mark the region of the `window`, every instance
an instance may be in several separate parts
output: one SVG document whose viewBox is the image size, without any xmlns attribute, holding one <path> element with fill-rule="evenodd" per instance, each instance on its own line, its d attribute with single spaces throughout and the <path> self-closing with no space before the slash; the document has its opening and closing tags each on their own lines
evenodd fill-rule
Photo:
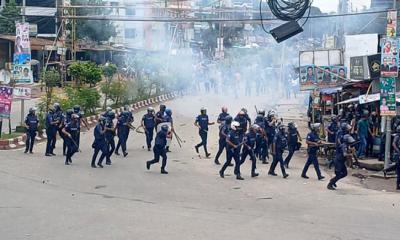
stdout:
<svg viewBox="0 0 400 240">
<path fill-rule="evenodd" d="M 125 38 L 129 38 L 132 39 L 136 37 L 136 29 L 128 28 L 129 29 L 125 29 Z"/>
<path fill-rule="evenodd" d="M 136 14 L 135 8 L 127 8 L 126 11 L 126 15 L 129 16 L 135 16 Z"/>
</svg>

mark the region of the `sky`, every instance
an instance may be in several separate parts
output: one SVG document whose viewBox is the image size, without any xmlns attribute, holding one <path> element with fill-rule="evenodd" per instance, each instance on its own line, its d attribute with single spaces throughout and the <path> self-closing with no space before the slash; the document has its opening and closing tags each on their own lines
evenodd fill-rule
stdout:
<svg viewBox="0 0 400 240">
<path fill-rule="evenodd" d="M 320 8 L 321 11 L 324 12 L 328 13 L 331 12 L 337 12 L 337 8 L 339 0 L 314 0 L 313 2 L 313 6 Z M 368 9 L 369 8 L 371 0 L 349 0 L 349 4 L 352 4 L 353 8 L 353 10 L 359 9 L 361 10 L 365 5 Z"/>
</svg>

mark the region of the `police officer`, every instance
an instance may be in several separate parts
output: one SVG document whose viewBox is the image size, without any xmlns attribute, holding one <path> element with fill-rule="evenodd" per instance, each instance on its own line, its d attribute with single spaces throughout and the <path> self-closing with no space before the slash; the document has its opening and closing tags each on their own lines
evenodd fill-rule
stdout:
<svg viewBox="0 0 400 240">
<path fill-rule="evenodd" d="M 275 169 L 279 161 L 281 169 L 283 178 L 286 178 L 290 175 L 286 173 L 283 160 L 283 152 L 287 145 L 287 138 L 285 133 L 285 129 L 283 125 L 279 125 L 278 128 L 278 132 L 275 134 L 272 146 L 273 161 L 269 170 L 268 174 L 272 176 L 277 176 L 276 172 L 275 174 Z"/>
<path fill-rule="evenodd" d="M 29 153 L 33 154 L 33 146 L 35 141 L 36 133 L 38 129 L 38 127 L 39 121 L 37 116 L 36 115 L 36 110 L 35 108 L 31 108 L 30 107 L 29 112 L 25 119 L 26 135 L 26 145 L 25 152 L 23 153 L 27 153 L 29 149 Z"/>
<path fill-rule="evenodd" d="M 79 148 L 77 144 L 77 142 L 79 135 L 79 116 L 76 114 L 72 114 L 71 118 L 71 122 L 70 122 L 62 129 L 62 133 L 64 137 L 64 141 L 66 141 L 67 147 L 67 152 L 66 156 L 65 165 L 70 165 L 72 162 L 72 156 L 77 152 Z"/>
<path fill-rule="evenodd" d="M 214 161 L 216 165 L 220 165 L 219 158 L 226 146 L 226 137 L 228 136 L 229 132 L 231 129 L 232 117 L 228 115 L 227 117 L 226 115 L 224 122 L 219 128 L 219 146 L 218 151 L 215 157 L 215 159 Z"/>
<path fill-rule="evenodd" d="M 102 162 L 107 155 L 108 153 L 107 145 L 105 137 L 105 132 L 106 118 L 102 116 L 101 116 L 98 123 L 95 128 L 94 131 L 94 141 L 91 147 L 95 150 L 94 151 L 92 158 L 91 165 L 92 168 L 96 168 L 96 159 L 99 152 L 101 151 L 101 155 L 98 161 L 97 166 L 103 168 Z"/>
<path fill-rule="evenodd" d="M 45 120 L 46 130 L 47 140 L 45 156 L 50 156 L 55 155 L 53 151 L 54 148 L 52 147 L 55 145 L 58 122 L 54 117 L 54 109 L 52 108 L 50 108 L 46 116 L 46 122 Z"/>
<path fill-rule="evenodd" d="M 239 164 L 243 164 L 245 161 L 247 156 L 250 156 L 250 160 L 252 161 L 251 170 L 251 177 L 257 177 L 259 174 L 254 170 L 256 170 L 256 166 L 255 147 L 257 136 L 258 131 L 259 133 L 260 128 L 257 124 L 253 124 L 250 128 L 248 132 L 244 137 L 244 146 L 242 152 L 241 159 L 241 163 Z"/>
<path fill-rule="evenodd" d="M 275 136 L 277 124 L 276 114 L 275 111 L 272 110 L 268 112 L 266 122 L 266 130 L 267 138 L 269 139 L 268 144 L 269 148 L 272 144 Z"/>
<path fill-rule="evenodd" d="M 289 164 L 292 158 L 295 151 L 299 149 L 298 148 L 299 141 L 302 141 L 301 137 L 295 124 L 296 123 L 290 122 L 288 124 L 288 150 L 289 152 L 284 162 L 285 167 L 288 168 L 289 168 Z"/>
<path fill-rule="evenodd" d="M 72 114 L 74 113 L 73 109 L 70 109 L 66 111 L 65 119 L 64 121 L 65 125 L 66 125 L 71 122 L 72 118 Z M 67 150 L 67 146 L 66 141 L 63 141 L 63 156 L 66 156 Z"/>
<path fill-rule="evenodd" d="M 172 139 L 172 134 L 174 131 L 173 121 L 172 114 L 172 110 L 170 109 L 166 109 L 165 112 L 165 114 L 163 118 L 164 122 L 160 123 L 159 126 L 162 127 L 163 125 L 167 125 L 169 128 L 171 132 L 171 133 L 167 139 L 166 147 L 166 151 L 169 152 L 170 152 L 170 149 L 169 149 Z"/>
<path fill-rule="evenodd" d="M 224 173 L 227 167 L 231 164 L 232 158 L 233 158 L 235 162 L 235 166 L 234 173 L 236 175 L 236 179 L 239 180 L 243 180 L 245 179 L 241 177 L 240 170 L 240 151 L 242 143 L 240 141 L 240 123 L 236 121 L 233 121 L 231 125 L 231 130 L 228 135 L 226 139 L 226 146 L 227 156 L 226 161 L 223 166 L 219 172 L 221 178 L 224 178 Z"/>
<path fill-rule="evenodd" d="M 225 121 L 227 116 L 229 116 L 228 109 L 228 108 L 224 106 L 224 107 L 221 108 L 221 112 L 218 117 L 217 122 L 217 123 L 221 125 L 224 124 Z"/>
<path fill-rule="evenodd" d="M 338 121 L 336 116 L 335 115 L 331 117 L 331 122 L 329 126 L 326 129 L 327 134 L 328 138 L 328 142 L 331 143 L 335 143 L 336 139 L 336 136 L 339 129 Z"/>
<path fill-rule="evenodd" d="M 127 150 L 127 144 L 126 146 L 127 140 L 129 135 L 131 122 L 133 122 L 133 116 L 131 112 L 129 110 L 129 106 L 125 105 L 127 106 L 124 106 L 124 111 L 118 116 L 116 129 L 117 129 L 118 142 L 115 150 L 115 154 L 119 156 L 119 150 L 120 146 L 122 149 L 123 155 L 125 158 L 128 154 L 126 150 Z"/>
<path fill-rule="evenodd" d="M 247 132 L 248 120 L 246 117 L 246 114 L 242 109 L 233 120 L 237 122 L 241 125 L 238 128 L 238 133 L 240 138 L 240 142 L 242 142 L 244 135 Z"/>
<path fill-rule="evenodd" d="M 342 139 L 342 142 L 337 149 L 336 154 L 335 161 L 334 159 L 335 171 L 335 177 L 332 178 L 329 182 L 327 186 L 328 190 L 335 190 L 337 181 L 347 176 L 347 168 L 345 164 L 347 156 L 349 155 L 349 153 L 353 151 L 353 145 L 355 142 L 354 138 L 349 134 L 345 134 Z"/>
<path fill-rule="evenodd" d="M 202 107 L 200 111 L 200 115 L 197 116 L 195 121 L 194 125 L 199 128 L 199 134 L 201 138 L 201 142 L 195 146 L 196 153 L 200 154 L 199 153 L 199 147 L 203 146 L 205 153 L 206 157 L 208 158 L 211 154 L 208 152 L 207 147 L 208 125 L 212 125 L 216 124 L 213 122 L 209 122 L 209 117 L 208 117 L 206 108 Z"/>
<path fill-rule="evenodd" d="M 156 114 L 155 120 L 155 124 L 157 131 L 157 132 L 161 129 L 157 128 L 159 124 L 164 122 L 164 119 L 166 107 L 165 105 L 160 105 L 160 106 L 159 110 L 160 109 Z"/>
<path fill-rule="evenodd" d="M 394 152 L 395 153 L 394 155 L 396 162 L 396 170 L 397 178 L 396 189 L 399 190 L 400 190 L 400 126 L 399 124 L 396 128 L 396 132 L 397 132 L 396 136 L 394 138 L 392 146 L 393 146 Z"/>
<path fill-rule="evenodd" d="M 105 130 L 105 135 L 107 146 L 107 150 L 106 163 L 107 165 L 111 165 L 111 157 L 115 149 L 115 139 L 114 141 L 115 133 L 115 127 L 113 121 L 115 118 L 115 114 L 113 111 L 109 111 L 106 115 L 105 117 L 106 119 Z"/>
<path fill-rule="evenodd" d="M 265 117 L 265 111 L 263 110 L 259 110 L 257 116 L 255 119 L 254 124 L 256 124 L 260 127 L 258 132 L 257 133 L 256 146 L 255 153 L 259 158 L 262 162 L 263 164 L 267 164 L 268 148 L 268 137 L 266 133 L 266 125 L 267 123 Z"/>
<path fill-rule="evenodd" d="M 60 137 L 65 141 L 65 135 L 64 135 L 62 130 L 65 126 L 65 117 L 63 112 L 61 108 L 59 103 L 54 103 L 53 108 L 54 106 L 54 113 L 53 117 L 54 119 L 57 123 L 57 132 L 58 132 Z M 56 145 L 56 140 L 57 142 L 56 136 L 55 139 L 53 142 L 52 149 L 54 149 Z"/>
<path fill-rule="evenodd" d="M 154 108 L 150 107 L 147 109 L 147 113 L 142 117 L 141 125 L 143 128 L 145 132 L 146 138 L 146 142 L 148 151 L 151 151 L 153 136 L 155 129 L 155 119 Z"/>
<path fill-rule="evenodd" d="M 319 166 L 317 154 L 319 149 L 319 146 L 322 142 L 318 136 L 318 132 L 320 128 L 320 123 L 315 123 L 311 125 L 311 131 L 307 136 L 306 143 L 307 141 L 308 148 L 307 153 L 308 151 L 308 158 L 302 172 L 301 177 L 307 179 L 309 178 L 306 174 L 310 165 L 314 165 L 315 170 L 318 177 L 318 180 L 321 180 L 325 178 L 321 173 Z"/>
<path fill-rule="evenodd" d="M 151 165 L 159 162 L 160 158 L 160 156 L 162 157 L 161 174 L 168 174 L 168 173 L 165 169 L 167 162 L 166 146 L 167 142 L 167 138 L 171 137 L 172 133 L 169 129 L 168 125 L 164 125 L 160 127 L 162 128 L 161 129 L 157 134 L 155 140 L 155 144 L 153 150 L 154 155 L 154 159 L 146 162 L 146 166 L 147 170 L 150 170 Z"/>
<path fill-rule="evenodd" d="M 78 136 L 78 140 L 77 142 L 78 148 L 80 145 L 80 137 L 81 125 L 83 124 L 89 132 L 90 129 L 87 121 L 85 117 L 84 116 L 83 112 L 81 111 L 81 107 L 79 105 L 75 105 L 73 108 L 73 113 L 77 115 L 78 115 L 79 119 L 78 123 L 79 125 L 78 131 L 79 130 Z"/>
<path fill-rule="evenodd" d="M 246 128 L 246 132 L 251 126 L 251 119 L 248 114 L 248 112 L 246 108 L 243 108 L 240 110 L 244 112 L 244 116 L 246 119 L 248 124 L 248 128 Z"/>
</svg>

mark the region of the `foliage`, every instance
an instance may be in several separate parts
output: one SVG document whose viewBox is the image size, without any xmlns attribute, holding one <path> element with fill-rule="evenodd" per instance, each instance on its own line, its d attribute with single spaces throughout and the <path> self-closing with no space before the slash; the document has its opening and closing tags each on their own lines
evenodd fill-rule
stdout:
<svg viewBox="0 0 400 240">
<path fill-rule="evenodd" d="M 69 66 L 68 70 L 72 77 L 75 78 L 76 84 L 79 87 L 81 87 L 83 83 L 92 86 L 96 85 L 97 83 L 101 81 L 102 77 L 102 71 L 100 67 L 94 63 L 92 62 L 83 62 L 79 61 L 73 63 Z"/>
<path fill-rule="evenodd" d="M 16 30 L 15 27 L 15 22 L 20 22 L 22 19 L 20 14 L 21 12 L 21 8 L 17 6 L 15 0 L 10 0 L 3 8 L 0 13 L 0 34 L 4 34 L 15 35 Z"/>
<path fill-rule="evenodd" d="M 96 42 L 107 41 L 112 37 L 116 36 L 117 32 L 116 33 L 116 28 L 112 21 L 106 20 L 77 20 L 77 35 L 79 39 L 89 39 Z M 102 8 L 83 8 L 81 9 L 77 9 L 76 14 L 81 16 L 92 15 L 107 15 L 111 14 L 112 9 Z M 103 5 L 103 0 L 72 0 L 71 3 L 73 5 Z"/>
<path fill-rule="evenodd" d="M 53 94 L 53 91 L 54 87 L 58 86 L 60 83 L 61 82 L 60 73 L 54 70 L 46 70 L 41 73 L 41 81 L 44 86 L 45 86 L 46 94 L 46 103 L 45 107 L 46 111 L 47 111 L 50 105 Z"/>
<path fill-rule="evenodd" d="M 83 110 L 86 114 L 93 114 L 96 112 L 96 108 L 99 107 L 99 103 L 100 97 L 101 97 L 96 88 L 68 88 L 66 89 L 67 101 L 63 103 L 63 102 L 59 103 L 62 105 L 65 104 L 66 109 L 72 108 L 75 105 L 80 105 Z"/>
<path fill-rule="evenodd" d="M 119 105 L 122 103 L 129 101 L 129 94 L 130 90 L 127 81 L 114 81 L 110 83 L 105 83 L 101 85 L 101 90 L 107 97 L 113 101 L 115 105 Z"/>
<path fill-rule="evenodd" d="M 112 77 L 117 73 L 117 69 L 118 70 L 116 65 L 115 64 L 111 64 L 107 63 L 108 64 L 105 64 L 102 68 L 103 75 L 108 79 L 112 79 Z"/>
</svg>

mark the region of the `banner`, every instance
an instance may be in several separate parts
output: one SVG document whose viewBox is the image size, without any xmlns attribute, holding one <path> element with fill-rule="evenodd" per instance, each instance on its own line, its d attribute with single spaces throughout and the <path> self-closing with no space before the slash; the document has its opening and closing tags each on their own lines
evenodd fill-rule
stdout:
<svg viewBox="0 0 400 240">
<path fill-rule="evenodd" d="M 0 87 L 0 118 L 9 118 L 10 116 L 12 100 L 13 89 L 10 87 Z"/>
<path fill-rule="evenodd" d="M 338 85 L 343 84 L 346 80 L 347 72 L 347 68 L 343 66 L 333 66 L 332 68 L 331 66 L 332 83 L 336 85 Z"/>
<path fill-rule="evenodd" d="M 396 37 L 397 33 L 396 34 L 397 28 L 397 10 L 388 10 L 387 17 L 387 25 L 386 30 L 387 36 L 388 38 L 392 37 Z"/>
<path fill-rule="evenodd" d="M 29 35 L 29 23 L 16 23 L 16 33 L 15 48 L 14 50 L 15 54 L 20 54 L 24 53 L 31 54 L 30 44 Z"/>
<path fill-rule="evenodd" d="M 383 40 L 381 47 L 382 47 L 381 64 L 381 77 L 397 77 L 398 75 L 398 62 L 399 58 L 398 45 L 399 47 L 398 39 L 391 38 L 387 38 L 384 42 Z"/>
<path fill-rule="evenodd" d="M 364 66 L 363 56 L 358 56 L 356 57 L 351 57 L 350 60 L 350 79 L 357 80 L 363 80 L 365 79 Z"/>
<path fill-rule="evenodd" d="M 347 74 L 347 69 L 343 66 L 320 66 L 308 65 L 306 66 L 300 67 L 300 87 L 301 91 L 311 90 L 319 88 L 321 89 L 326 88 L 330 88 L 339 86 L 345 82 Z"/>
<path fill-rule="evenodd" d="M 381 54 L 377 54 L 373 55 L 367 56 L 369 72 L 370 79 L 376 79 L 380 77 L 380 72 L 381 58 Z"/>
<path fill-rule="evenodd" d="M 32 72 L 30 66 L 31 65 L 14 65 L 13 68 L 13 74 L 14 80 L 16 85 L 21 84 L 31 84 L 33 83 L 32 79 L 33 80 Z"/>
<path fill-rule="evenodd" d="M 396 116 L 396 78 L 381 78 L 380 81 L 380 87 L 381 91 L 380 96 L 380 110 L 381 116 Z"/>
<path fill-rule="evenodd" d="M 27 87 L 15 87 L 13 93 L 13 98 L 16 99 L 21 99 L 30 100 L 32 96 L 31 95 L 31 88 Z"/>
<path fill-rule="evenodd" d="M 317 80 L 314 65 L 306 65 L 308 66 L 304 66 L 300 67 L 300 89 L 303 91 L 316 89 L 317 87 Z"/>
<path fill-rule="evenodd" d="M 0 69 L 0 84 L 6 85 L 10 83 L 11 77 L 11 72 L 9 70 L 5 69 Z"/>
</svg>

